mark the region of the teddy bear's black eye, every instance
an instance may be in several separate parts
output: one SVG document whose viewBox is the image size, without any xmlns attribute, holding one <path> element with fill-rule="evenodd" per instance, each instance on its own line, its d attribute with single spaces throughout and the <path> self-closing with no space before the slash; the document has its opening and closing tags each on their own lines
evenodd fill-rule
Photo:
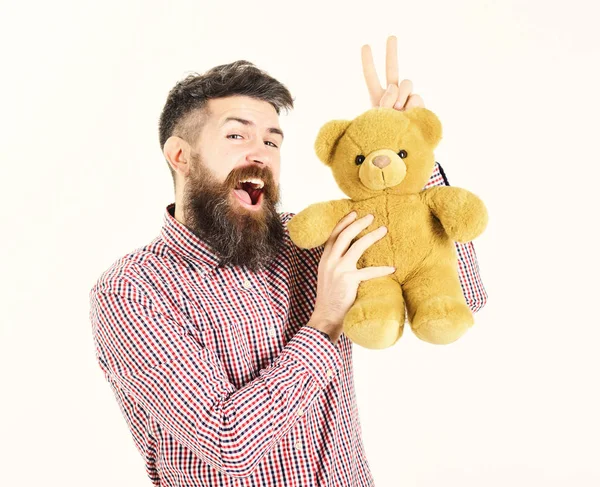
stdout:
<svg viewBox="0 0 600 487">
<path fill-rule="evenodd" d="M 358 155 L 355 160 L 356 165 L 360 165 L 361 164 L 364 162 L 365 158 L 363 155 Z"/>
<path fill-rule="evenodd" d="M 398 154 L 402 159 L 406 158 L 408 154 L 407 153 L 405 150 L 400 150 Z"/>
</svg>

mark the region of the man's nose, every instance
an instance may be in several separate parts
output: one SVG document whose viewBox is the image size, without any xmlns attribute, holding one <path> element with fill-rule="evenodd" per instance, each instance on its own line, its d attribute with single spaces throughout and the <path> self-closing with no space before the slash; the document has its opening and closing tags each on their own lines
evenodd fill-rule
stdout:
<svg viewBox="0 0 600 487">
<path fill-rule="evenodd" d="M 259 147 L 254 147 L 250 153 L 248 157 L 251 161 L 262 165 L 271 163 L 272 156 L 269 152 L 269 149 L 264 142 L 260 142 L 261 146 Z"/>
</svg>

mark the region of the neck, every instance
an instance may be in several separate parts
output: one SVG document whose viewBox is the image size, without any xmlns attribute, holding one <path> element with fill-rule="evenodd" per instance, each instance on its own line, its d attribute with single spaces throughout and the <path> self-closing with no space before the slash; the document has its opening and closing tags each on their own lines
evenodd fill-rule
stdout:
<svg viewBox="0 0 600 487">
<path fill-rule="evenodd" d="M 175 206 L 174 217 L 179 223 L 185 224 L 183 212 L 183 197 L 181 189 L 180 191 L 181 184 L 177 184 L 175 194 Z"/>
<path fill-rule="evenodd" d="M 174 217 L 177 221 L 183 224 L 185 224 L 184 218 L 183 215 L 183 210 L 182 206 L 180 202 L 176 202 L 175 206 Z"/>
</svg>

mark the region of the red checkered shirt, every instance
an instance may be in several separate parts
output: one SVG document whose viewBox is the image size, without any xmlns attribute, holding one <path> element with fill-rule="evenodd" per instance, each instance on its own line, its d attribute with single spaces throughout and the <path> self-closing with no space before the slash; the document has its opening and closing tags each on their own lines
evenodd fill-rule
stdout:
<svg viewBox="0 0 600 487">
<path fill-rule="evenodd" d="M 316 294 L 317 272 L 323 247 L 307 250 L 295 247 L 286 233 L 283 250 L 269 269 L 253 273 L 242 267 L 217 267 L 218 259 L 213 250 L 174 218 L 174 203 L 167 206 L 160 235 L 148 244 L 119 259 L 103 273 L 90 291 L 90 316 L 98 362 L 113 391 L 154 486 L 374 486 L 363 446 L 353 380 L 352 344 L 342 333 L 335 347 L 324 334 L 306 325 L 310 318 Z M 472 246 L 457 244 L 461 280 L 471 309 L 480 309 L 485 299 Z M 437 165 L 429 185 L 445 184 Z M 284 225 L 294 213 L 279 213 Z"/>
</svg>

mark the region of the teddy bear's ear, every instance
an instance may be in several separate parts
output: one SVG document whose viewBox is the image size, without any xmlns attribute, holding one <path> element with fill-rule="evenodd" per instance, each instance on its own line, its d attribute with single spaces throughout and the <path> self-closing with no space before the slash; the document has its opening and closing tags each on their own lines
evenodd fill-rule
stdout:
<svg viewBox="0 0 600 487">
<path fill-rule="evenodd" d="M 331 163 L 331 158 L 336 144 L 347 128 L 351 123 L 351 121 L 345 120 L 332 120 L 323 125 L 319 131 L 314 146 L 315 151 L 319 159 L 325 164 L 329 166 Z"/>
<path fill-rule="evenodd" d="M 436 115 L 431 111 L 423 107 L 414 107 L 405 111 L 405 115 L 419 127 L 422 134 L 426 141 L 430 144 L 432 149 L 437 146 L 442 137 L 442 126 L 440 121 Z"/>
</svg>

